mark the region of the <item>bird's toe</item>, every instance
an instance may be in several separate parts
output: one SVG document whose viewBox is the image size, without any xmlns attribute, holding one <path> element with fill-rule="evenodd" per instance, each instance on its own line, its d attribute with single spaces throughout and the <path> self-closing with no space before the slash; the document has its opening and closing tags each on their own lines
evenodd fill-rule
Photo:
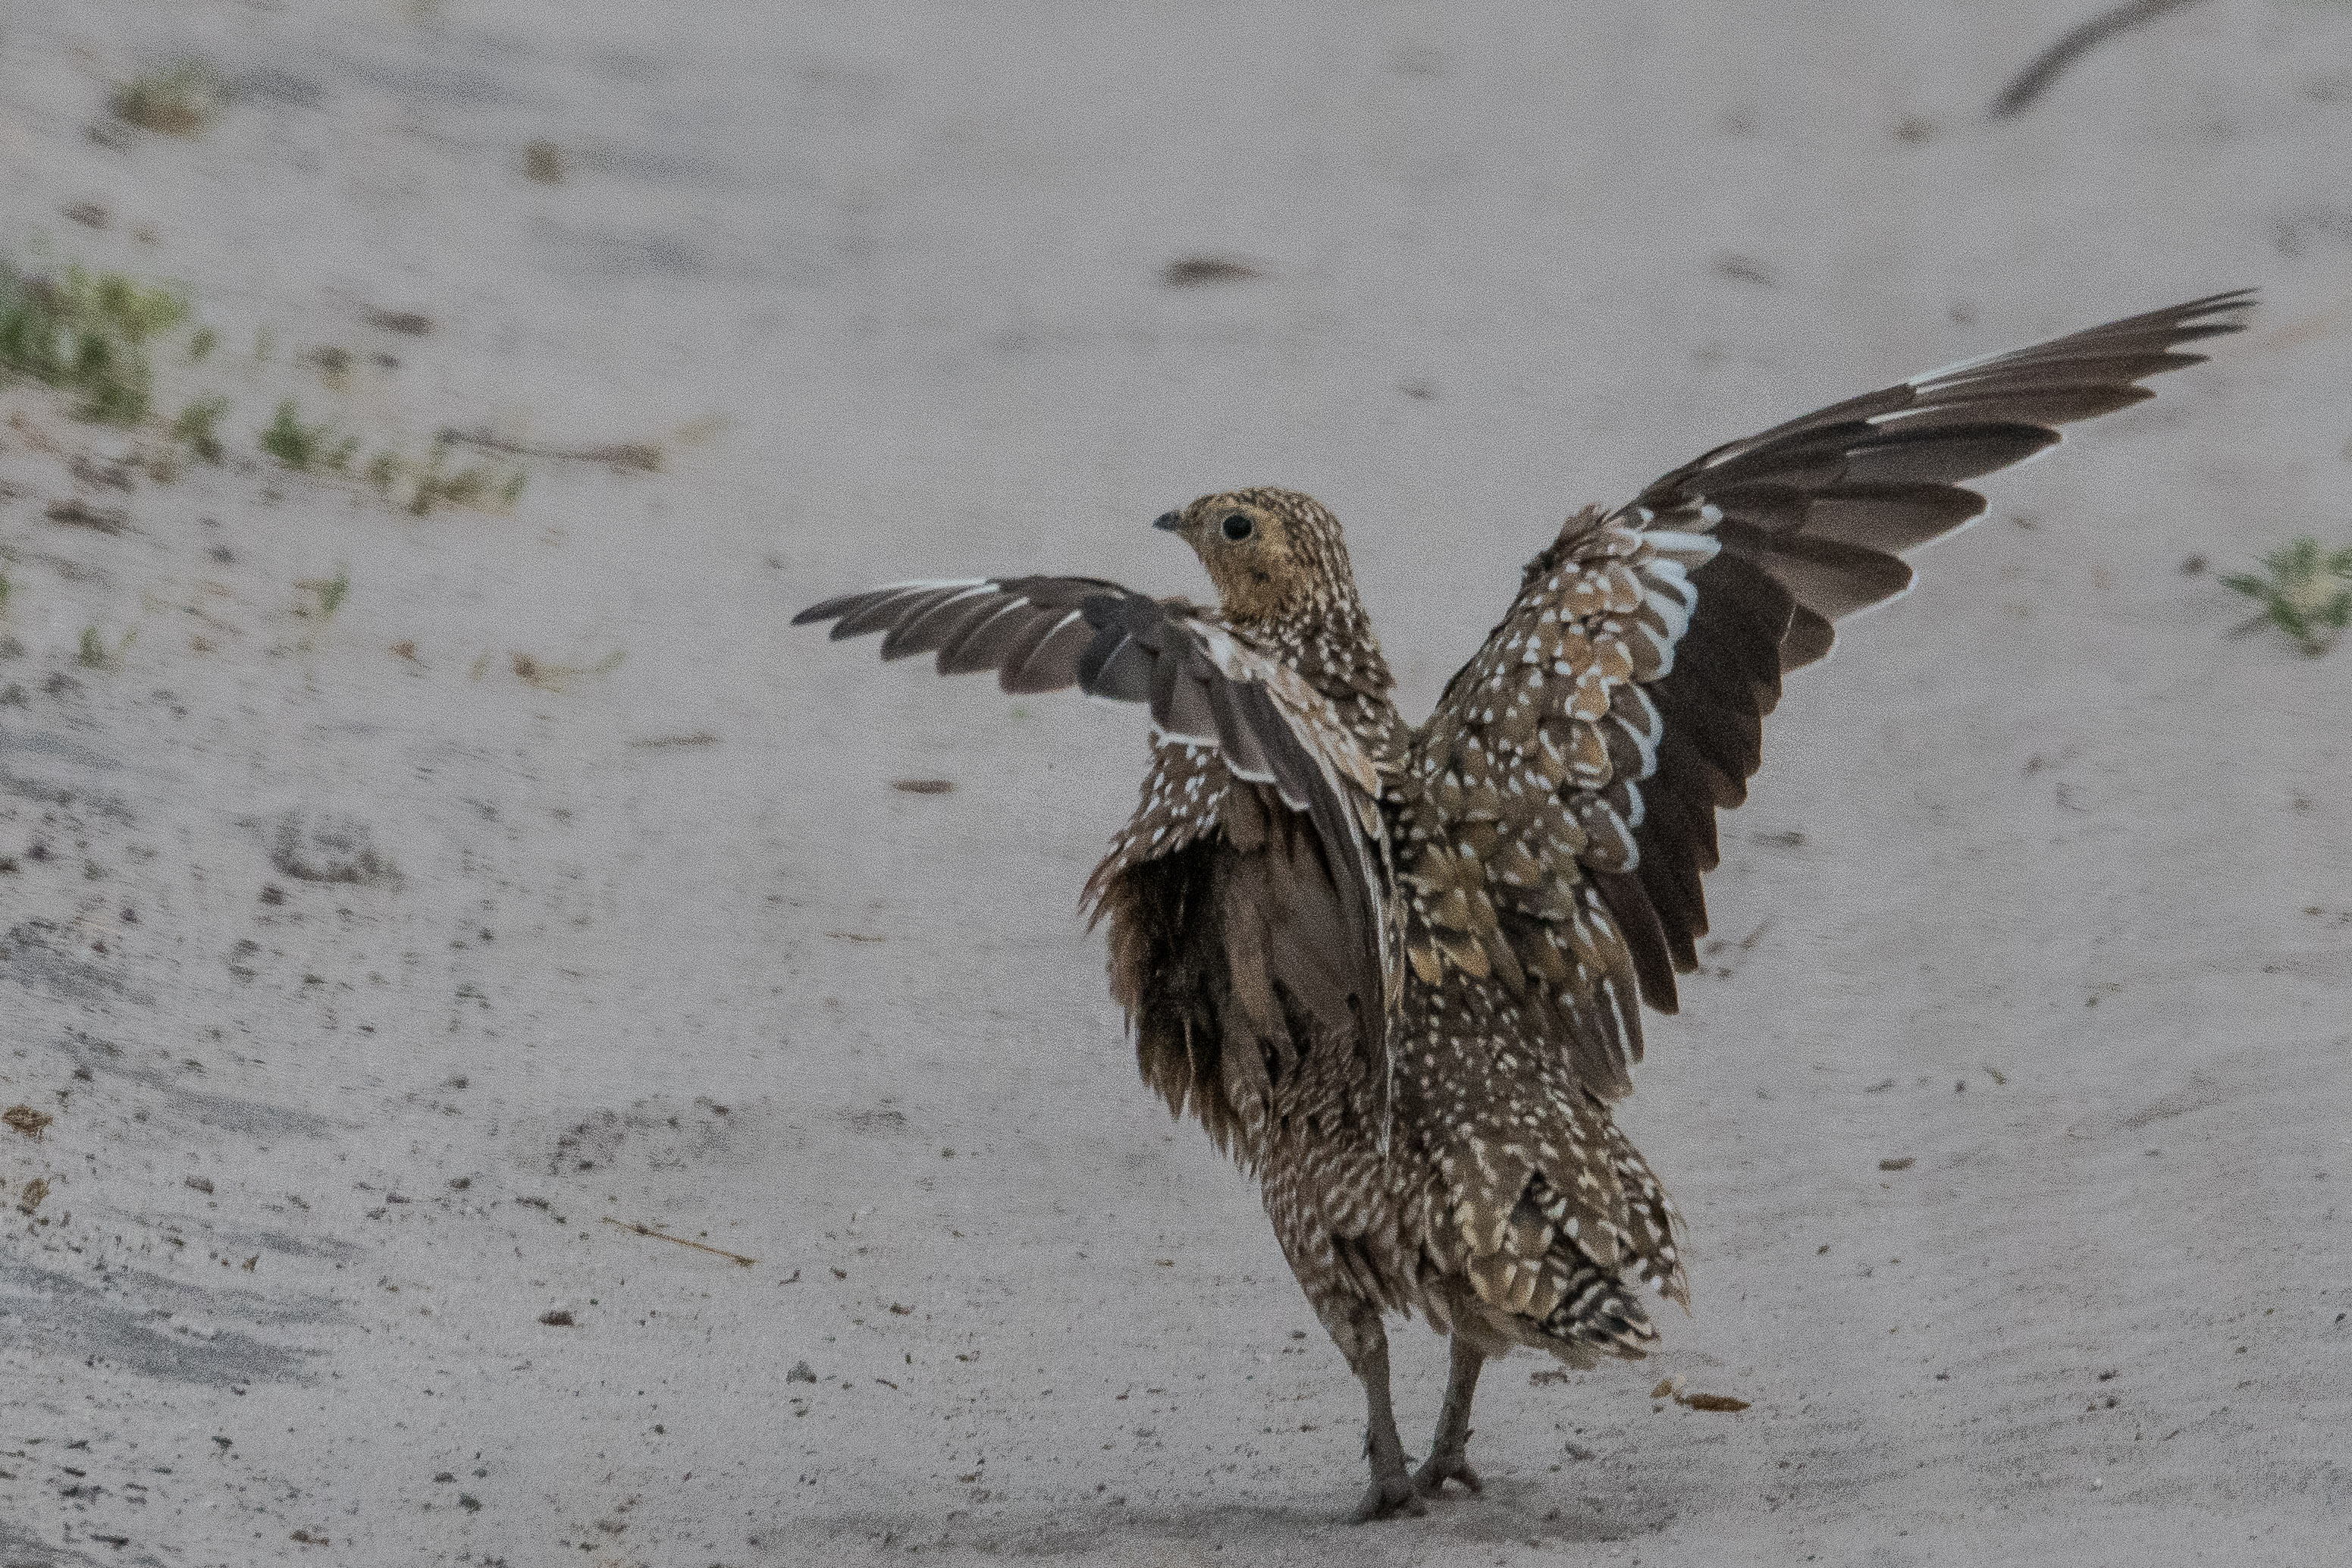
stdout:
<svg viewBox="0 0 2352 1568">
<path fill-rule="evenodd" d="M 1457 1453 L 1433 1453 L 1413 1474 L 1412 1479 L 1415 1491 L 1425 1497 L 1440 1496 L 1447 1480 L 1458 1481 L 1472 1494 L 1483 1493 L 1483 1482 L 1464 1455 Z"/>
<path fill-rule="evenodd" d="M 1353 1523 L 1361 1523 L 1404 1515 L 1417 1517 L 1427 1513 L 1426 1504 L 1410 1475 L 1401 1470 L 1392 1477 L 1376 1478 L 1353 1515 Z"/>
</svg>

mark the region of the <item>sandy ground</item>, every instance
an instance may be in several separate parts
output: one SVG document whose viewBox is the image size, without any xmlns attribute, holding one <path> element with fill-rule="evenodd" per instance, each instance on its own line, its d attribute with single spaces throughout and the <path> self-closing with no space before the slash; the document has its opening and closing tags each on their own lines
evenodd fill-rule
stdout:
<svg viewBox="0 0 2352 1568">
<path fill-rule="evenodd" d="M 238 463 L 116 491 L 91 465 L 124 449 L 35 387 L 1 393 L 0 1096 L 54 1114 L 39 1141 L 0 1131 L 0 1564 L 1072 1563 L 2341 1563 L 2352 1550 L 2352 1290 L 2338 1191 L 2352 1180 L 2352 666 L 2250 636 L 2213 574 L 2304 531 L 2343 542 L 2352 415 L 2352 10 L 2311 0 L 2204 5 L 2093 56 L 2021 120 L 1985 123 L 1992 91 L 2077 11 L 2003 2 L 1828 7 L 1155 6 L 126 3 L 0 8 L 0 191 L 12 254 L 185 280 L 225 348 L 173 385 L 226 391 Z M 1146 520 L 1203 489 L 1282 481 L 1336 506 L 1414 712 L 1426 706 L 1564 512 L 1818 402 L 1983 350 L 2248 281 L 2269 289 L 2255 332 L 1999 487 L 1987 521 L 1930 555 L 1924 585 L 1791 689 L 1710 889 L 1721 943 L 1653 1047 L 1626 1121 L 1690 1217 L 1697 1309 L 1653 1363 L 1559 1378 L 1524 1357 L 1489 1373 L 1475 1450 L 1488 1492 L 1379 1530 L 1337 1524 L 1361 1488 L 1360 1395 L 1289 1281 L 1249 1186 L 1141 1089 L 1072 901 L 1139 772 L 1138 716 L 887 668 L 784 625 L 815 596 L 899 575 L 1067 567 L 1198 595 L 1197 569 Z M 555 445 L 659 441 L 664 472 L 538 460 L 514 511 L 404 516 L 355 489 L 252 460 L 252 433 L 279 397 L 414 447 L 449 424 Z M 239 89 L 203 138 L 93 139 L 109 82 L 187 53 Z M 1433 1418 L 1442 1350 L 1415 1327 L 1396 1341 L 1409 1447 Z M 1193 254 L 1245 260 L 1257 279 L 1176 290 L 1160 269 Z M 1736 1416 L 1652 1403 L 1666 1374 L 1753 1403 Z M 116 535 L 46 519 L 73 496 L 128 514 Z M 562 184 L 523 177 L 532 138 L 564 149 Z M 356 356 L 340 394 L 303 357 L 327 344 Z M 425 338 L 368 326 L 383 309 L 429 314 Z"/>
</svg>

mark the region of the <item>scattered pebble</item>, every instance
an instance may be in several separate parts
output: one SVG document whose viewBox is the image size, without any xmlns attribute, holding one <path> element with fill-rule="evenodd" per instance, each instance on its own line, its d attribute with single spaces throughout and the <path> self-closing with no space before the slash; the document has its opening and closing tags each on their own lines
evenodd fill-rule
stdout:
<svg viewBox="0 0 2352 1568">
<path fill-rule="evenodd" d="M 1701 1393 L 1677 1397 L 1677 1402 L 1687 1408 L 1706 1412 L 1735 1413 L 1750 1408 L 1750 1403 L 1732 1396 Z"/>
<path fill-rule="evenodd" d="M 1654 1400 L 1671 1399 L 1686 1408 L 1706 1412 L 1734 1413 L 1750 1408 L 1750 1403 L 1732 1396 L 1706 1393 L 1690 1394 L 1685 1392 L 1685 1379 L 1679 1374 L 1674 1374 L 1659 1382 L 1651 1392 L 1650 1397 Z"/>
<path fill-rule="evenodd" d="M 1895 1172 L 1909 1169 L 1915 1163 L 1915 1157 L 1905 1156 L 1901 1157 L 1881 1159 L 1878 1169 L 1884 1172 Z"/>
<path fill-rule="evenodd" d="M 563 1327 L 575 1326 L 574 1314 L 567 1309 L 553 1309 L 541 1314 L 538 1321 L 543 1325 Z"/>
<path fill-rule="evenodd" d="M 370 326 L 404 335 L 419 336 L 428 335 L 433 330 L 434 322 L 431 317 L 418 311 L 370 310 L 364 319 Z"/>
<path fill-rule="evenodd" d="M 1237 260 L 1207 257 L 1191 257 L 1172 261 L 1162 270 L 1161 280 L 1165 286 L 1175 288 L 1239 282 L 1255 279 L 1264 276 L 1259 269 Z"/>
</svg>

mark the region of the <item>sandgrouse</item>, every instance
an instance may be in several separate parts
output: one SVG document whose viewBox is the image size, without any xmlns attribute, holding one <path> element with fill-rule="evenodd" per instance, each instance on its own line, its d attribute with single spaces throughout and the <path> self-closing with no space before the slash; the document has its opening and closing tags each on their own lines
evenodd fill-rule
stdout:
<svg viewBox="0 0 2352 1568">
<path fill-rule="evenodd" d="M 1986 505 L 1962 484 L 2057 443 L 2057 426 L 2144 400 L 2146 378 L 2200 361 L 2181 345 L 2241 329 L 2252 292 L 2215 295 L 1902 382 L 1719 447 L 1661 478 L 1616 510 L 1581 510 L 1529 564 L 1507 614 L 1418 727 L 1402 718 L 1333 514 L 1307 496 L 1273 488 L 1220 491 L 1156 520 L 1193 547 L 1219 594 L 1216 609 L 1139 595 L 1105 580 L 1056 576 L 901 583 L 816 604 L 797 623 L 832 621 L 834 638 L 880 631 L 885 659 L 933 652 L 943 674 L 995 670 L 1007 692 L 1082 691 L 1147 704 L 1154 731 L 1141 803 L 1086 887 L 1086 906 L 1108 923 L 1109 973 L 1148 1083 L 1257 1177 L 1280 1246 L 1315 1311 L 1366 1390 L 1371 1484 L 1358 1518 L 1417 1511 L 1450 1479 L 1479 1489 L 1465 1455 L 1474 1387 L 1485 1359 L 1526 1345 L 1581 1368 L 1604 1356 L 1638 1358 L 1657 1337 L 1645 1294 L 1688 1305 L 1675 1207 L 1611 1114 L 1642 1054 L 1642 1004 L 1669 1014 L 1707 923 L 1699 878 L 1718 863 L 1715 812 L 1741 804 L 1785 673 L 1825 656 L 1838 618 L 1900 595 L 1914 580 L 1903 553 L 1960 527 Z M 1419 1311 L 1451 1338 L 1451 1375 L 1430 1453 L 1410 1472 L 1391 1408 L 1384 1314 Z"/>
</svg>

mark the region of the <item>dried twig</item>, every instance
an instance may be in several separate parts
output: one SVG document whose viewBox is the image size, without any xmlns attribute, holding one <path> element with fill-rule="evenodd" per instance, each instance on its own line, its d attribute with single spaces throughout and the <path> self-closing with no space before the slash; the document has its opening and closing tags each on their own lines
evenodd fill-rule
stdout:
<svg viewBox="0 0 2352 1568">
<path fill-rule="evenodd" d="M 2073 28 L 2046 49 L 1999 92 L 1990 111 L 1992 119 L 2005 119 L 2018 114 L 2036 101 L 2059 77 L 2086 53 L 2113 37 L 2197 2 L 2193 0 L 2128 0 Z"/>
<path fill-rule="evenodd" d="M 603 1222 L 641 1236 L 667 1241 L 728 1258 L 740 1266 L 748 1268 L 755 1265 L 756 1259 L 697 1241 L 668 1235 L 638 1223 L 623 1221 L 605 1215 Z"/>
<path fill-rule="evenodd" d="M 485 432 L 467 432 L 450 426 L 438 433 L 442 442 L 465 445 L 506 455 L 605 463 L 615 468 L 656 471 L 662 468 L 664 458 L 661 447 L 649 443 L 616 443 L 584 448 L 553 447 L 506 440 Z"/>
</svg>

